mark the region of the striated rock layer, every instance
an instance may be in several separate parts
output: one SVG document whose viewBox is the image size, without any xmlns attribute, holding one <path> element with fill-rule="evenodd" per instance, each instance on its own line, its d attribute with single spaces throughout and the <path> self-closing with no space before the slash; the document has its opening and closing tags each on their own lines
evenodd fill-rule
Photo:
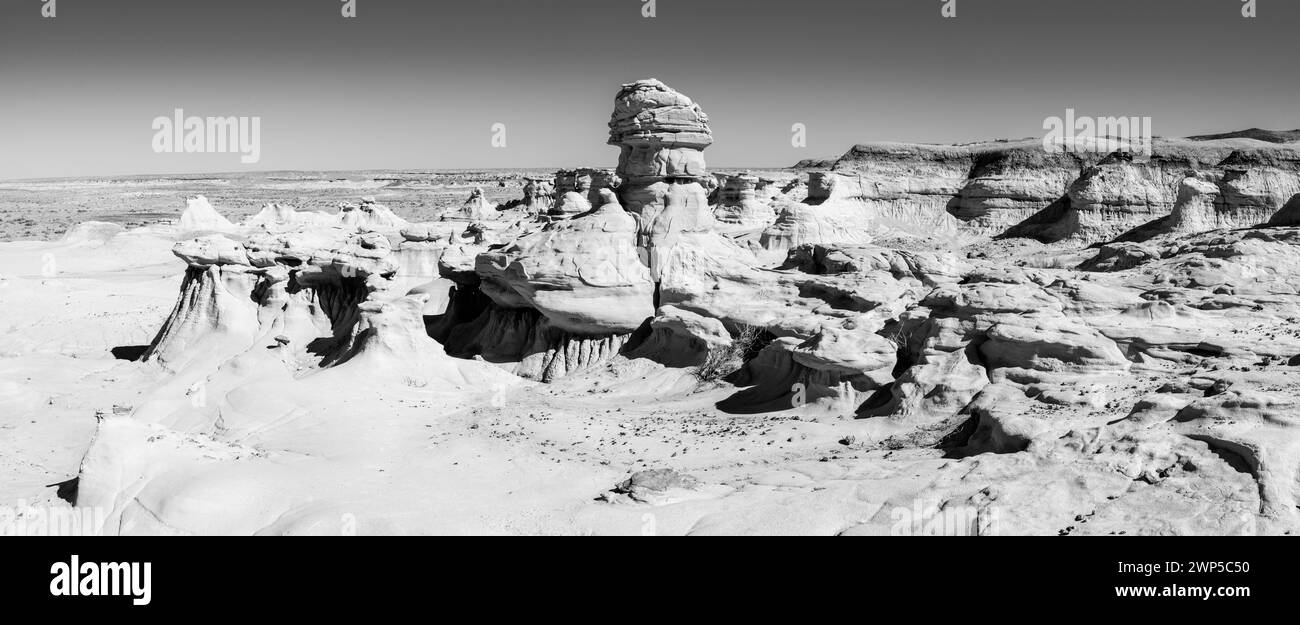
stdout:
<svg viewBox="0 0 1300 625">
<path fill-rule="evenodd" d="M 609 123 L 609 143 L 621 149 L 616 173 L 622 181 L 618 196 L 628 211 L 638 216 L 637 245 L 644 250 L 652 281 L 659 281 L 664 258 L 671 254 L 682 233 L 709 231 L 714 221 L 707 199 L 717 182 L 706 170 L 703 152 L 713 141 L 707 115 L 689 98 L 669 88 L 658 80 L 650 79 L 624 85 L 615 98 L 615 108 Z"/>
<path fill-rule="evenodd" d="M 1108 241 L 1172 215 L 1184 179 L 1197 178 L 1216 184 L 1214 227 L 1261 223 L 1300 189 L 1300 157 L 1293 147 L 1258 147 L 1231 140 L 1156 139 L 1150 158 L 1123 153 L 1077 152 L 1047 153 L 1039 141 L 985 143 L 962 146 L 941 146 L 888 143 L 857 145 L 834 163 L 830 171 L 850 179 L 855 197 L 906 222 L 924 222 L 928 216 L 946 212 L 958 220 L 963 231 L 1002 237 L 1026 237 L 1049 242 L 1066 240 L 1087 244 Z M 815 179 L 810 179 L 810 196 L 824 195 Z M 809 175 L 826 177 L 826 173 L 813 171 Z"/>
</svg>

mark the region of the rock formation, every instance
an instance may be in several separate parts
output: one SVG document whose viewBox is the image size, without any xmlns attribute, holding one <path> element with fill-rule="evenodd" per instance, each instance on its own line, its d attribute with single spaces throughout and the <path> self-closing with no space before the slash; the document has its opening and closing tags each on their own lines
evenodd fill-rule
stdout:
<svg viewBox="0 0 1300 625">
<path fill-rule="evenodd" d="M 374 197 L 362 197 L 360 205 L 346 204 L 341 205 L 338 219 L 339 225 L 352 228 L 373 229 L 399 229 L 406 226 L 408 222 L 395 214 L 387 207 L 376 202 Z"/>
<path fill-rule="evenodd" d="M 1195 178 L 1186 178 L 1180 184 L 1174 206 L 1165 228 L 1168 232 L 1187 233 L 1196 233 L 1216 229 L 1219 225 L 1219 219 L 1215 207 L 1219 199 L 1219 187 L 1212 182 Z"/>
<path fill-rule="evenodd" d="M 717 181 L 706 172 L 703 150 L 713 143 L 707 115 L 689 98 L 669 88 L 658 80 L 650 79 L 624 85 L 615 98 L 615 108 L 609 123 L 609 143 L 621 149 L 616 173 L 623 183 L 618 190 L 620 199 L 628 211 L 638 216 L 638 246 L 643 249 L 653 282 L 660 280 L 663 261 L 671 254 L 683 233 L 708 231 L 714 221 L 708 205 L 708 195 Z"/>
<path fill-rule="evenodd" d="M 329 225 L 332 221 L 332 216 L 322 212 L 300 211 L 296 210 L 293 206 L 275 203 L 270 203 L 263 206 L 258 213 L 241 223 L 245 226 L 259 226 L 268 230 L 290 230 L 305 226 L 322 226 Z"/>
<path fill-rule="evenodd" d="M 528 178 L 523 190 L 524 194 L 522 204 L 527 214 L 532 215 L 543 214 L 549 212 L 554 203 L 555 190 L 553 181 L 533 178 Z"/>
<path fill-rule="evenodd" d="M 496 211 L 495 206 L 489 203 L 485 197 L 481 187 L 475 187 L 462 207 L 457 211 L 449 216 L 454 218 L 475 221 L 479 221 L 489 219 L 493 217 Z M 448 217 L 444 215 L 444 220 Z"/>
<path fill-rule="evenodd" d="M 603 189 L 600 196 L 601 206 L 579 218 L 557 222 L 498 251 L 479 254 L 475 269 L 482 281 L 480 290 L 502 308 L 532 308 L 543 314 L 554 327 L 576 334 L 628 334 L 653 314 L 653 285 L 635 247 L 636 220 L 622 209 L 612 191 Z"/>
<path fill-rule="evenodd" d="M 1276 227 L 1295 226 L 1300 226 L 1300 193 L 1290 199 L 1282 208 L 1269 219 L 1267 225 Z"/>
<path fill-rule="evenodd" d="M 1300 349 L 1300 164 L 1287 147 L 1251 150 L 1212 141 L 1165 140 L 1148 160 L 1123 154 L 1049 154 L 1025 142 L 961 146 L 865 145 L 801 179 L 708 173 L 702 151 L 713 142 L 708 118 L 696 103 L 654 79 L 623 85 L 609 122 L 609 143 L 621 149 L 617 169 L 561 169 L 554 180 L 526 179 L 522 198 L 496 209 L 478 188 L 451 218 L 412 224 L 369 197 L 330 216 L 273 204 L 236 225 L 198 198 L 168 232 L 183 269 L 177 301 L 141 360 L 163 379 L 127 420 L 106 420 L 82 467 L 86 501 L 114 507 L 119 527 L 192 527 L 208 508 L 158 505 L 155 484 L 181 482 L 208 505 L 222 501 L 202 467 L 237 464 L 261 479 L 295 481 L 294 466 L 347 457 L 361 442 L 384 450 L 406 437 L 442 446 L 450 463 L 403 466 L 431 479 L 467 479 L 456 464 L 485 450 L 461 444 L 479 427 L 494 429 L 490 444 L 512 455 L 516 436 L 546 436 L 502 483 L 563 462 L 581 468 L 538 478 L 566 484 L 564 514 L 604 519 L 613 506 L 653 506 L 663 491 L 688 510 L 690 498 L 728 498 L 683 524 L 699 532 L 753 522 L 729 512 L 779 489 L 784 517 L 803 500 L 835 509 L 816 521 L 819 532 L 870 533 L 881 523 L 877 512 L 851 508 L 865 491 L 907 501 L 925 495 L 956 505 L 1008 510 L 1011 531 L 1050 533 L 1112 530 L 1134 522 L 1153 533 L 1232 532 L 1248 522 L 1271 534 L 1300 530 L 1295 391 Z M 672 473 L 638 471 L 598 503 L 589 471 L 650 423 L 664 424 L 649 453 L 675 459 L 698 451 L 686 432 L 754 430 L 763 441 L 697 461 L 715 480 L 678 488 Z M 127 232 L 100 224 L 75 230 L 60 246 L 109 247 Z M 224 502 L 257 510 L 256 532 L 286 524 L 278 491 L 273 504 Z M 146 445 L 181 432 L 201 434 L 221 443 Z M 251 442 L 271 431 L 284 454 L 268 461 Z M 332 474 L 359 480 L 374 467 L 347 464 Z M 211 407 L 189 403 L 196 383 L 216 397 Z M 502 408 L 497 397 L 516 388 L 524 398 Z M 358 379 L 365 393 L 338 391 Z M 409 421 L 421 430 L 387 434 Z M 622 411 L 642 419 L 625 429 Z M 311 487 L 336 496 L 333 483 Z"/>
<path fill-rule="evenodd" d="M 766 227 L 774 221 L 775 214 L 771 205 L 759 197 L 759 185 L 768 186 L 773 182 L 748 174 L 725 176 L 717 191 L 717 201 L 713 211 L 718 222 L 747 228 Z"/>
<path fill-rule="evenodd" d="M 202 196 L 186 199 L 187 205 L 179 220 L 179 225 L 182 230 L 189 231 L 227 231 L 233 229 L 234 225 L 227 219 L 215 210 L 206 198 Z"/>
<path fill-rule="evenodd" d="M 605 190 L 618 188 L 621 181 L 612 170 L 604 169 L 581 168 L 569 170 L 561 170 L 556 173 L 555 203 L 549 212 L 552 216 L 564 218 L 585 212 L 602 203 L 601 193 Z"/>
</svg>

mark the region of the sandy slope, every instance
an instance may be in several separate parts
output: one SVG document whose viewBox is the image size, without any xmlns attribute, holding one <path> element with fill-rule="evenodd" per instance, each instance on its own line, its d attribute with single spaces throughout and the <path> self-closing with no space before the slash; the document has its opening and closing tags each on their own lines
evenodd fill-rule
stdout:
<svg viewBox="0 0 1300 625">
<path fill-rule="evenodd" d="M 114 357 L 111 350 L 116 347 L 147 344 L 155 330 L 151 325 L 165 316 L 173 301 L 178 268 L 170 257 L 168 239 L 139 236 L 143 246 L 105 247 L 93 242 L 36 244 L 13 243 L 0 246 L 0 266 L 5 267 L 0 284 L 0 397 L 0 466 L 8 478 L 0 482 L 0 501 L 25 500 L 29 502 L 51 499 L 55 491 L 45 486 L 74 478 L 96 423 L 95 414 L 128 413 L 144 389 L 155 380 L 156 374 Z"/>
</svg>

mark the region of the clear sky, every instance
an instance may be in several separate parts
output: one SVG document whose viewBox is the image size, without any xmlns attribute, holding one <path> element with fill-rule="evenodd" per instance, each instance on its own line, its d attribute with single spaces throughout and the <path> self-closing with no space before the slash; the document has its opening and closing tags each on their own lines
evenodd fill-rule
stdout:
<svg viewBox="0 0 1300 625">
<path fill-rule="evenodd" d="M 956 0 L 957 18 L 940 17 L 945 0 L 655 0 L 656 18 L 642 17 L 642 0 L 356 0 L 357 18 L 344 19 L 336 0 L 56 0 L 57 18 L 41 18 L 42 0 L 0 0 L 0 178 L 298 169 L 475 168 L 613 166 L 617 151 L 605 144 L 607 119 L 620 83 L 655 76 L 695 99 L 711 117 L 716 143 L 705 153 L 711 165 L 731 167 L 787 166 L 802 158 L 838 155 L 857 142 L 887 140 L 950 142 L 1042 135 L 1043 119 L 1073 107 L 1082 116 L 1151 116 L 1156 135 L 1179 136 L 1252 127 L 1300 128 L 1300 95 L 1295 34 L 1300 26 L 1300 1 L 1258 0 L 1256 20 L 1241 17 L 1242 0 Z M 244 166 L 234 154 L 155 154 L 150 123 L 178 108 L 199 116 L 260 116 L 262 161 Z M 792 148 L 790 128 L 795 122 L 807 125 L 807 148 Z M 506 148 L 493 148 L 491 127 L 506 124 Z"/>
</svg>

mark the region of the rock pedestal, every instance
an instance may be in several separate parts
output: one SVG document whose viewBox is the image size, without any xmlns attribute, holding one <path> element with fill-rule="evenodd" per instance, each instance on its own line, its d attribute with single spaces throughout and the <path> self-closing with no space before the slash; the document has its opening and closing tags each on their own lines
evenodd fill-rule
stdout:
<svg viewBox="0 0 1300 625">
<path fill-rule="evenodd" d="M 653 78 L 623 85 L 615 100 L 615 109 L 611 117 L 609 143 L 621 148 L 617 174 L 623 183 L 618 189 L 620 200 L 628 212 L 638 216 L 638 245 L 642 250 L 654 280 L 658 282 L 661 262 L 667 257 L 682 232 L 709 230 L 714 222 L 707 198 L 717 181 L 706 171 L 703 150 L 713 142 L 707 115 L 690 99 Z"/>
</svg>

